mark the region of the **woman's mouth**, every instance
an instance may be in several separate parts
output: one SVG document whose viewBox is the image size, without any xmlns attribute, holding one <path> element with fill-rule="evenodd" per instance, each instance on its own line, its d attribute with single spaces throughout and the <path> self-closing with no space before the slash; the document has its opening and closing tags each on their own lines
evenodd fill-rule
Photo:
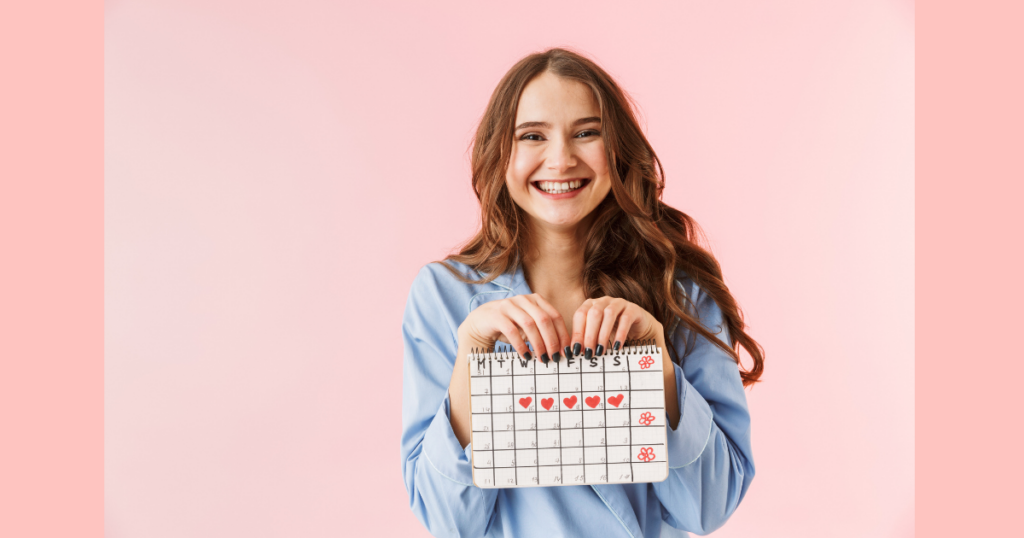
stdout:
<svg viewBox="0 0 1024 538">
<path fill-rule="evenodd" d="M 545 180 L 539 181 L 535 181 L 531 183 L 535 188 L 544 193 L 550 195 L 568 194 L 573 193 L 585 187 L 591 181 L 586 178 L 581 178 L 563 181 L 551 181 Z"/>
</svg>

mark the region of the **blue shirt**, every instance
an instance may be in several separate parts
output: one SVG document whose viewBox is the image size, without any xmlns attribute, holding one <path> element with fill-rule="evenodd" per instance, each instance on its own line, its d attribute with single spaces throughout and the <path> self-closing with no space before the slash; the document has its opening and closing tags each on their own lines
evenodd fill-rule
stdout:
<svg viewBox="0 0 1024 538">
<path fill-rule="evenodd" d="M 472 310 L 487 302 L 531 293 L 520 268 L 480 286 L 461 282 L 441 265 L 436 263 L 423 267 L 412 284 L 402 325 L 404 346 L 401 458 L 410 504 L 416 516 L 434 536 L 495 537 L 630 537 L 687 536 L 687 531 L 705 535 L 721 526 L 736 509 L 754 476 L 750 437 L 750 419 L 736 361 L 719 347 L 678 327 L 666 334 L 680 354 L 684 352 L 689 337 L 692 347 L 675 368 L 680 417 L 676 430 L 667 425 L 669 476 L 664 482 L 494 489 L 481 489 L 472 484 L 471 444 L 463 448 L 452 431 L 447 391 L 458 350 L 457 329 Z M 701 323 L 728 345 L 731 341 L 718 305 L 689 279 L 682 275 L 676 282 L 692 302 Z M 464 265 L 451 263 L 468 277 L 479 279 L 480 275 Z"/>
</svg>

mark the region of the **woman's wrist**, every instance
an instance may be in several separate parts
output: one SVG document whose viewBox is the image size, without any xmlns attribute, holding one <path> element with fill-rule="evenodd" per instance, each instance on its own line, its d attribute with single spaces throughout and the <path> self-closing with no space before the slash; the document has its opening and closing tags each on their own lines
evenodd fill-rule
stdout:
<svg viewBox="0 0 1024 538">
<path fill-rule="evenodd" d="M 470 442 L 471 431 L 469 381 L 469 375 L 467 363 L 468 354 L 472 346 L 465 343 L 460 333 L 457 355 L 451 379 L 449 383 L 448 392 L 450 411 L 449 419 L 454 434 L 463 448 Z"/>
<path fill-rule="evenodd" d="M 459 350 L 461 355 L 464 350 L 467 354 L 474 348 L 489 348 L 494 344 L 474 335 L 460 327 L 457 334 Z"/>
<path fill-rule="evenodd" d="M 474 345 L 481 347 L 486 345 L 486 339 L 477 334 L 479 332 L 472 321 L 473 321 L 473 314 L 481 314 L 479 312 L 474 311 L 460 325 L 457 330 L 457 338 L 460 345 L 465 344 Z"/>
<path fill-rule="evenodd" d="M 662 324 L 656 320 L 653 320 L 654 326 L 653 330 L 654 334 L 654 339 L 657 346 L 663 348 L 665 347 L 665 343 L 664 328 Z"/>
</svg>

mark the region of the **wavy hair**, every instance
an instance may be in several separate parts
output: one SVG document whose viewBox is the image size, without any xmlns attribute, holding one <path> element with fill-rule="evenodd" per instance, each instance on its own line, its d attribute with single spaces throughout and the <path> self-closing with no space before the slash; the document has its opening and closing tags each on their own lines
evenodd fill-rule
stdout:
<svg viewBox="0 0 1024 538">
<path fill-rule="evenodd" d="M 582 277 L 585 295 L 590 298 L 609 296 L 623 298 L 649 311 L 670 332 L 679 324 L 689 330 L 685 353 L 694 345 L 696 333 L 726 351 L 737 363 L 745 387 L 758 381 L 763 371 L 763 348 L 745 332 L 742 312 L 725 284 L 719 263 L 703 245 L 707 242 L 694 219 L 660 200 L 665 183 L 663 167 L 639 125 L 632 100 L 600 66 L 582 55 L 559 47 L 524 57 L 507 72 L 494 91 L 476 132 L 471 155 L 472 185 L 481 207 L 481 229 L 459 252 L 445 259 L 464 263 L 485 276 L 480 280 L 469 280 L 448 264 L 444 264 L 461 280 L 468 283 L 486 283 L 501 274 L 512 272 L 523 261 L 530 239 L 525 213 L 513 202 L 505 181 L 511 154 L 519 98 L 526 84 L 545 71 L 590 86 L 600 108 L 603 139 L 610 169 L 611 193 L 593 211 L 593 222 L 584 241 L 584 269 Z M 718 303 L 733 341 L 732 349 L 701 325 L 693 304 L 675 283 L 679 272 L 685 273 Z M 743 347 L 752 359 L 752 367 L 746 370 L 740 361 L 739 348 Z M 672 361 L 680 363 L 681 357 L 667 338 Z"/>
</svg>

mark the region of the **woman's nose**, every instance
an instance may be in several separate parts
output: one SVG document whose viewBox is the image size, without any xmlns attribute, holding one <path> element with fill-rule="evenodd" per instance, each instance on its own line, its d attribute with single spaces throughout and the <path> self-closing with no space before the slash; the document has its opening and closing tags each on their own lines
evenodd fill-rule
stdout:
<svg viewBox="0 0 1024 538">
<path fill-rule="evenodd" d="M 577 162 L 573 149 L 573 145 L 569 142 L 562 140 L 558 140 L 549 145 L 549 154 L 546 159 L 548 169 L 561 173 L 566 171 L 576 166 Z"/>
</svg>

